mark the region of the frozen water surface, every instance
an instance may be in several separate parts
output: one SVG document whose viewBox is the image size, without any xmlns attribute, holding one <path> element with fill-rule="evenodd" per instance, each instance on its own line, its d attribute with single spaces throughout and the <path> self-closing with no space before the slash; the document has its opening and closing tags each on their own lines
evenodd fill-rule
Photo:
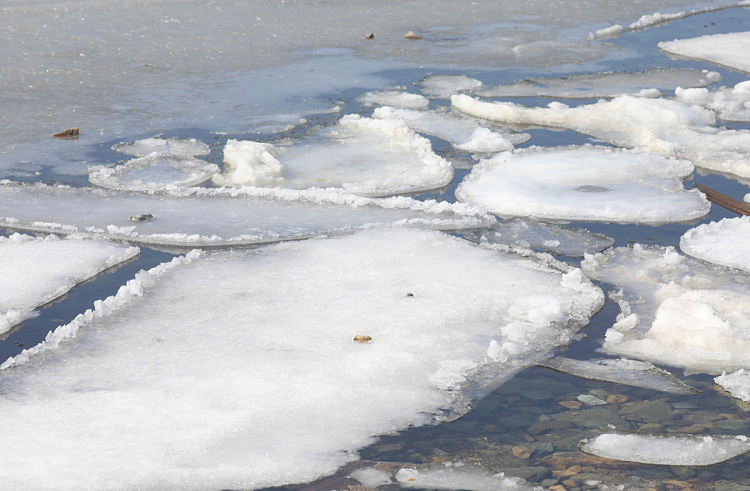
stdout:
<svg viewBox="0 0 750 491">
<path fill-rule="evenodd" d="M 506 152 L 480 162 L 456 189 L 456 197 L 461 201 L 479 205 L 500 216 L 531 216 L 544 219 L 653 223 L 679 222 L 702 217 L 710 211 L 710 204 L 698 190 L 685 190 L 681 182 L 693 169 L 689 162 L 668 159 L 654 154 L 589 146 L 580 147 L 523 149 L 513 153 Z"/>
<path fill-rule="evenodd" d="M 746 402 L 750 402 L 750 372 L 741 369 L 730 374 L 724 373 L 714 379 L 716 383 L 720 385 L 725 389 L 733 396 Z"/>
<path fill-rule="evenodd" d="M 669 53 L 689 58 L 701 59 L 706 61 L 750 73 L 750 56 L 746 48 L 750 42 L 750 32 L 732 33 L 702 36 L 697 38 L 677 40 L 659 43 L 659 48 Z"/>
<path fill-rule="evenodd" d="M 122 153 L 143 157 L 156 152 L 177 157 L 191 157 L 208 155 L 210 151 L 209 147 L 202 142 L 194 138 L 169 138 L 165 139 L 157 138 L 148 138 L 130 142 L 124 142 L 113 145 L 112 150 Z"/>
<path fill-rule="evenodd" d="M 725 461 L 750 451 L 750 440 L 744 436 L 651 435 L 643 433 L 605 433 L 582 441 L 580 447 L 583 451 L 604 458 L 649 464 L 691 466 L 707 466 Z"/>
<path fill-rule="evenodd" d="M 447 411 L 464 411 L 465 399 L 472 397 L 470 381 L 482 372 L 506 376 L 529 364 L 549 349 L 567 341 L 603 303 L 603 294 L 575 269 L 565 275 L 534 260 L 487 250 L 438 232 L 410 230 L 375 230 L 344 237 L 291 242 L 260 249 L 200 255 L 197 251 L 137 275 L 112 296 L 49 335 L 43 343 L 2 364 L 0 409 L 4 422 L 0 477 L 5 485 L 19 489 L 131 489 L 135 488 L 248 489 L 312 480 L 355 458 L 355 450 L 372 442 L 377 435 L 437 420 Z M 372 337 L 366 344 L 353 341 L 358 334 Z"/>
<path fill-rule="evenodd" d="M 739 218 L 725 219 L 718 222 L 709 222 L 689 230 L 681 237 L 680 248 L 685 253 L 702 260 L 750 272 L 750 246 L 746 239 L 750 234 L 750 217 L 744 216 Z"/>
<path fill-rule="evenodd" d="M 14 234 L 9 237 L 0 237 L 0 333 L 5 332 L 23 321 L 34 309 L 62 296 L 77 284 L 86 280 L 109 268 L 138 255 L 139 249 L 135 247 L 120 247 L 106 242 L 85 240 L 77 236 L 62 240 L 52 234 L 44 239 L 20 234 Z"/>
<path fill-rule="evenodd" d="M 93 185 L 106 188 L 136 191 L 157 191 L 174 187 L 186 187 L 200 185 L 210 180 L 212 176 L 220 172 L 219 166 L 204 161 L 190 158 L 171 157 L 156 151 L 146 156 L 131 160 L 123 164 L 111 167 L 107 166 L 94 166 L 89 168 L 89 182 Z"/>
<path fill-rule="evenodd" d="M 473 92 L 479 89 L 483 86 L 482 82 L 476 79 L 463 75 L 451 75 L 447 74 L 439 75 L 430 74 L 421 79 L 417 84 L 421 93 L 430 98 L 447 99 L 452 95 L 458 94 L 464 92 Z"/>
<path fill-rule="evenodd" d="M 361 95 L 358 99 L 359 102 L 367 106 L 368 105 L 376 104 L 409 109 L 419 109 L 426 108 L 429 104 L 429 100 L 423 96 L 402 91 L 392 90 L 377 91 L 367 92 Z"/>
</svg>

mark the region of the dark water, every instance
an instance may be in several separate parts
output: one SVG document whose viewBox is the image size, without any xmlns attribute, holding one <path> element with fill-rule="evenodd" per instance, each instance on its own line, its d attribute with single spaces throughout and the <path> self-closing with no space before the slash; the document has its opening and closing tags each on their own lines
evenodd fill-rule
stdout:
<svg viewBox="0 0 750 491">
<path fill-rule="evenodd" d="M 478 464 L 546 486 L 560 485 L 567 489 L 596 489 L 592 481 L 655 489 L 697 489 L 750 490 L 750 461 L 745 455 L 718 465 L 699 468 L 644 465 L 588 459 L 576 449 L 579 441 L 607 424 L 623 429 L 653 433 L 750 434 L 750 415 L 730 398 L 716 391 L 712 377 L 702 375 L 682 376 L 679 370 L 670 369 L 671 373 L 704 392 L 699 396 L 680 396 L 644 389 L 585 380 L 532 366 L 474 405 L 472 411 L 457 421 L 381 437 L 377 443 L 360 451 L 362 461 L 353 466 L 374 465 L 393 470 L 407 464 L 435 464 L 457 460 Z M 0 361 L 40 342 L 50 330 L 69 322 L 97 300 L 112 295 L 141 269 L 148 269 L 172 258 L 172 254 L 141 247 L 141 254 L 132 261 L 102 273 L 39 310 L 38 316 L 23 323 L 0 339 Z M 731 86 L 746 79 L 745 75 L 695 61 L 669 59 L 655 47 L 659 41 L 748 29 L 750 10 L 735 8 L 692 17 L 606 41 L 631 50 L 634 57 L 613 62 L 605 70 L 640 70 L 656 67 L 703 68 L 720 72 L 724 78 L 720 85 Z M 570 225 L 613 237 L 617 247 L 634 242 L 677 247 L 682 233 L 698 224 L 737 215 L 714 205 L 709 216 L 696 223 L 655 226 L 572 222 Z M 591 321 L 580 340 L 558 351 L 577 360 L 604 356 L 596 350 L 620 309 L 610 302 Z M 749 187 L 723 175 L 697 173 L 684 184 L 691 188 L 695 181 L 741 200 Z M 552 146 L 592 143 L 592 138 L 569 131 L 530 130 L 533 138 L 525 145 Z M 220 165 L 223 145 L 228 136 L 219 136 L 201 128 L 181 128 L 160 134 L 164 137 L 195 137 L 211 145 L 212 153 L 207 159 Z M 352 90 L 330 95 L 330 100 L 345 100 L 345 109 L 337 115 L 307 116 L 308 125 L 330 124 L 345 113 L 369 114 L 371 110 L 354 102 L 362 90 Z M 287 487 L 291 489 L 346 489 L 359 483 L 346 477 L 352 465 L 333 476 L 311 484 Z M 517 71 L 461 72 L 491 85 L 546 73 L 521 73 Z M 428 68 L 421 70 L 400 70 L 380 73 L 397 85 L 410 86 L 428 73 L 452 73 Z M 575 401 L 578 395 L 590 393 L 613 401 L 607 405 L 572 409 L 559 402 Z M 469 171 L 457 170 L 453 181 L 447 189 L 421 195 L 417 198 L 455 201 L 454 190 Z M 90 149 L 89 162 L 112 162 L 122 158 L 109 149 L 115 140 Z M 469 159 L 468 155 L 457 155 L 445 141 L 430 137 L 437 152 L 448 156 Z M 88 185 L 84 176 L 46 176 L 42 178 L 82 186 Z M 271 141 L 305 131 L 304 125 L 284 134 L 259 135 L 262 140 Z M 513 101 L 531 105 L 546 105 L 550 99 L 526 99 Z M 559 475 L 559 471 L 580 465 L 575 475 Z M 581 260 L 562 256 L 560 260 L 576 265 Z M 154 136 L 148 133 L 134 138 Z"/>
</svg>

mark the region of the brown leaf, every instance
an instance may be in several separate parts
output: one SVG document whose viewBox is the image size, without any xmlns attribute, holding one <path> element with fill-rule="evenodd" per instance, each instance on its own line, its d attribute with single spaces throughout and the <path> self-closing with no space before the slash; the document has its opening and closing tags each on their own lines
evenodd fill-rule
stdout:
<svg viewBox="0 0 750 491">
<path fill-rule="evenodd" d="M 357 335 L 352 339 L 356 342 L 362 343 L 366 343 L 372 340 L 372 337 L 364 335 Z"/>
<path fill-rule="evenodd" d="M 405 39 L 416 40 L 422 39 L 422 37 L 416 34 L 412 31 L 409 31 L 404 37 Z"/>
<path fill-rule="evenodd" d="M 58 138 L 68 138 L 77 137 L 79 134 L 79 128 L 77 127 L 73 127 L 66 130 L 53 135 L 51 136 Z"/>
</svg>

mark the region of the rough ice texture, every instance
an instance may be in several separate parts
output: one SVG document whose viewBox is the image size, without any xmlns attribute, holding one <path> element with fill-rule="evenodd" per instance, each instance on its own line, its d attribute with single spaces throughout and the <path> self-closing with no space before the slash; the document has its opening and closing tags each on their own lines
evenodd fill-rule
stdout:
<svg viewBox="0 0 750 491">
<path fill-rule="evenodd" d="M 607 359 L 583 361 L 561 357 L 556 357 L 543 360 L 537 365 L 589 380 L 595 380 L 645 388 L 682 395 L 698 395 L 701 391 L 688 385 L 675 377 L 667 371 L 659 368 L 650 363 L 646 362 L 624 359 Z"/>
<path fill-rule="evenodd" d="M 186 188 L 156 193 L 133 193 L 63 186 L 21 185 L 0 181 L 0 206 L 8 216 L 0 218 L 0 225 L 21 230 L 63 234 L 76 233 L 157 246 L 199 247 L 254 244 L 306 238 L 324 234 L 343 234 L 380 225 L 396 227 L 417 227 L 444 230 L 454 230 L 487 226 L 495 223 L 495 219 L 474 206 L 455 203 L 416 200 L 404 197 L 381 199 L 358 197 L 336 189 L 290 190 L 245 187 L 225 189 Z M 149 213 L 154 218 L 144 222 L 130 221 L 131 216 Z"/>
<path fill-rule="evenodd" d="M 739 83 L 733 87 L 723 87 L 712 90 L 704 88 L 678 88 L 675 92 L 675 99 L 683 104 L 703 106 L 714 111 L 719 119 L 728 122 L 750 122 L 750 81 L 745 81 Z"/>
<path fill-rule="evenodd" d="M 734 397 L 746 402 L 750 402 L 750 372 L 741 369 L 737 371 L 729 374 L 724 373 L 714 379 L 716 383 L 720 385 L 730 393 Z"/>
<path fill-rule="evenodd" d="M 377 91 L 367 92 L 359 96 L 357 101 L 365 105 L 377 104 L 402 108 L 415 109 L 421 109 L 429 106 L 429 100 L 425 97 L 418 94 L 414 94 L 402 91 L 390 90 Z"/>
<path fill-rule="evenodd" d="M 461 234 L 464 238 L 477 242 L 486 242 L 490 244 L 505 244 L 509 246 L 538 250 L 554 254 L 560 254 L 572 257 L 583 257 L 585 253 L 592 254 L 603 251 L 614 244 L 614 239 L 603 235 L 586 230 L 529 218 L 510 218 L 500 221 L 496 226 L 475 231 L 468 231 Z"/>
<path fill-rule="evenodd" d="M 636 246 L 617 248 L 592 256 L 588 254 L 580 266 L 588 277 L 613 285 L 620 291 L 610 293 L 610 299 L 619 303 L 621 311 L 614 326 L 607 331 L 603 347 L 608 353 L 649 360 L 658 363 L 683 368 L 690 372 L 719 374 L 723 371 L 731 371 L 750 366 L 750 299 L 747 294 L 749 276 L 723 267 L 707 265 L 680 254 L 671 248 Z"/>
<path fill-rule="evenodd" d="M 750 131 L 721 129 L 715 126 L 715 115 L 713 111 L 696 105 L 689 105 L 673 100 L 623 96 L 607 101 L 573 107 L 557 102 L 551 102 L 546 108 L 522 106 L 506 102 L 491 103 L 480 101 L 465 95 L 451 96 L 452 107 L 468 114 L 502 123 L 521 125 L 540 125 L 570 129 L 605 141 L 619 147 L 634 148 L 667 156 L 690 160 L 694 166 L 750 178 Z"/>
<path fill-rule="evenodd" d="M 642 433 L 626 433 L 607 433 L 585 439 L 579 446 L 582 451 L 604 458 L 647 464 L 690 466 L 705 466 L 720 463 L 750 451 L 750 440 L 744 436 L 653 435 Z"/>
<path fill-rule="evenodd" d="M 451 143 L 457 149 L 472 153 L 492 153 L 510 150 L 516 145 L 526 142 L 530 139 L 530 135 L 525 133 L 517 133 L 497 126 L 489 122 L 470 117 L 457 112 L 455 113 L 439 109 L 431 111 L 420 111 L 384 107 L 376 109 L 373 113 L 373 117 L 379 119 L 398 119 L 402 121 L 410 128 L 418 132 L 438 137 Z"/>
<path fill-rule="evenodd" d="M 724 34 L 708 35 L 695 38 L 662 42 L 657 45 L 660 49 L 672 54 L 688 58 L 699 59 L 745 72 L 750 74 L 750 56 L 746 49 L 750 42 L 750 31 Z"/>
<path fill-rule="evenodd" d="M 163 154 L 185 158 L 208 155 L 210 152 L 210 148 L 202 142 L 194 138 L 170 138 L 166 139 L 156 138 L 148 138 L 130 142 L 125 142 L 116 144 L 112 146 L 112 150 L 119 152 L 141 157 L 157 152 Z"/>
<path fill-rule="evenodd" d="M 358 195 L 371 196 L 384 196 L 429 190 L 447 185 L 453 177 L 453 169 L 449 162 L 435 154 L 429 141 L 408 128 L 402 121 L 395 119 L 381 120 L 346 114 L 336 125 L 313 134 L 289 147 L 249 141 L 229 140 L 225 147 L 225 172 L 214 177 L 215 184 L 226 186 L 251 185 L 265 187 L 280 187 L 296 189 L 337 187 Z"/>
<path fill-rule="evenodd" d="M 131 160 L 123 164 L 115 166 L 94 166 L 89 168 L 89 182 L 93 185 L 105 188 L 138 191 L 157 191 L 175 187 L 196 186 L 204 183 L 210 180 L 212 176 L 220 171 L 219 166 L 204 161 L 191 158 L 174 157 L 157 152 L 153 152 L 147 156 Z"/>
<path fill-rule="evenodd" d="M 568 76 L 560 78 L 532 77 L 511 84 L 482 88 L 472 92 L 482 97 L 550 97 L 574 99 L 579 98 L 609 98 L 625 95 L 648 97 L 660 97 L 662 91 L 673 91 L 677 88 L 704 87 L 721 80 L 721 74 L 698 69 L 654 68 L 639 72 L 608 72 Z"/>
<path fill-rule="evenodd" d="M 417 83 L 420 91 L 427 97 L 434 98 L 446 99 L 453 95 L 465 92 L 471 92 L 480 88 L 484 84 L 480 81 L 465 75 L 435 75 L 431 74 L 426 76 Z"/>
<path fill-rule="evenodd" d="M 680 248 L 685 253 L 702 260 L 750 272 L 750 244 L 747 239 L 750 235 L 750 216 L 744 216 L 735 218 L 725 218 L 718 222 L 713 222 L 702 224 L 687 231 L 680 239 Z"/>
<path fill-rule="evenodd" d="M 408 488 L 481 491 L 542 491 L 543 487 L 534 485 L 520 478 L 514 477 L 507 477 L 502 473 L 495 473 L 485 468 L 471 465 L 453 465 L 434 468 L 418 469 L 402 469 L 397 472 L 396 479 L 401 486 Z"/>
<path fill-rule="evenodd" d="M 50 235 L 45 238 L 29 236 L 15 233 L 9 237 L 0 237 L 0 334 L 25 320 L 26 316 L 36 308 L 56 299 L 70 290 L 77 284 L 86 280 L 105 270 L 131 258 L 140 253 L 137 247 L 120 247 L 106 242 L 86 240 L 74 236 L 67 239 L 61 239 L 54 235 Z"/>
<path fill-rule="evenodd" d="M 45 342 L 7 361 L 0 372 L 0 410 L 6 427 L 0 452 L 0 481 L 12 489 L 252 489 L 314 480 L 357 456 L 352 452 L 373 442 L 375 436 L 441 419 L 444 412 L 463 411 L 464 399 L 472 396 L 471 382 L 480 372 L 506 376 L 533 362 L 551 348 L 567 341 L 603 303 L 603 293 L 579 274 L 563 274 L 536 261 L 484 249 L 439 232 L 411 230 L 373 230 L 351 236 L 290 242 L 259 249 L 201 254 L 196 251 L 136 276 L 112 296 L 49 335 Z M 369 343 L 353 342 L 355 335 L 371 336 Z"/>
<path fill-rule="evenodd" d="M 479 205 L 500 216 L 529 216 L 546 219 L 652 223 L 657 224 L 690 220 L 704 216 L 710 211 L 710 203 L 698 190 L 685 190 L 681 181 L 694 170 L 690 163 L 643 152 L 612 149 L 587 145 L 582 147 L 539 148 L 535 147 L 511 153 L 506 152 L 480 162 L 456 189 L 456 197 L 461 201 Z"/>
</svg>

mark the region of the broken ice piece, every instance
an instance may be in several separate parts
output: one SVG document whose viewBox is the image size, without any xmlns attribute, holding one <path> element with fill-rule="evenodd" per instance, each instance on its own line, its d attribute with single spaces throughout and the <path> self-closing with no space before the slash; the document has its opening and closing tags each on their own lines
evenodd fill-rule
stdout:
<svg viewBox="0 0 750 491">
<path fill-rule="evenodd" d="M 374 104 L 403 108 L 415 109 L 426 108 L 429 104 L 429 100 L 421 95 L 409 93 L 404 91 L 392 90 L 384 90 L 380 91 L 373 91 L 364 93 L 358 97 L 357 101 L 367 106 Z"/>
<path fill-rule="evenodd" d="M 718 222 L 713 222 L 702 224 L 685 232 L 680 241 L 680 247 L 683 252 L 701 260 L 750 272 L 750 243 L 747 239 L 750 235 L 750 215 L 736 218 L 725 218 Z"/>
<path fill-rule="evenodd" d="M 675 55 L 692 59 L 697 59 L 743 71 L 747 73 L 750 72 L 750 59 L 747 55 L 746 47 L 750 44 L 750 32 L 729 33 L 703 36 L 694 38 L 662 42 L 658 44 L 659 49 Z"/>
<path fill-rule="evenodd" d="M 722 386 L 730 395 L 743 401 L 750 403 L 750 372 L 741 369 L 737 371 L 729 374 L 724 373 L 714 379 L 716 383 Z"/>
<path fill-rule="evenodd" d="M 455 464 L 450 466 L 432 467 L 425 467 L 417 469 L 404 468 L 399 470 L 395 477 L 399 484 L 404 487 L 423 489 L 486 491 L 511 490 L 516 491 L 539 491 L 541 488 L 517 477 L 506 476 L 502 473 L 497 473 L 481 466 L 471 465 Z"/>
<path fill-rule="evenodd" d="M 193 157 L 207 155 L 210 153 L 210 148 L 202 142 L 194 138 L 170 138 L 166 139 L 156 138 L 148 138 L 130 142 L 125 142 L 116 144 L 112 146 L 112 150 L 122 153 L 133 155 L 139 157 L 143 157 L 152 153 L 156 152 L 173 156 L 188 157 Z"/>
<path fill-rule="evenodd" d="M 464 92 L 470 92 L 479 88 L 483 85 L 481 81 L 464 75 L 447 75 L 449 74 L 437 75 L 429 74 L 416 83 L 421 93 L 430 98 L 447 98 L 452 95 Z"/>
<path fill-rule="evenodd" d="M 604 458 L 646 464 L 693 466 L 706 466 L 720 463 L 750 451 L 750 440 L 744 436 L 727 436 L 659 435 L 631 432 L 610 432 L 582 440 L 578 447 L 583 451 Z"/>
<path fill-rule="evenodd" d="M 213 175 L 220 173 L 220 168 L 215 164 L 191 158 L 173 157 L 158 152 L 154 152 L 146 156 L 131 160 L 123 164 L 112 167 L 106 166 L 94 166 L 89 168 L 89 182 L 93 185 L 106 188 L 133 191 L 160 191 L 168 188 L 197 186 L 210 180 Z"/>
</svg>

